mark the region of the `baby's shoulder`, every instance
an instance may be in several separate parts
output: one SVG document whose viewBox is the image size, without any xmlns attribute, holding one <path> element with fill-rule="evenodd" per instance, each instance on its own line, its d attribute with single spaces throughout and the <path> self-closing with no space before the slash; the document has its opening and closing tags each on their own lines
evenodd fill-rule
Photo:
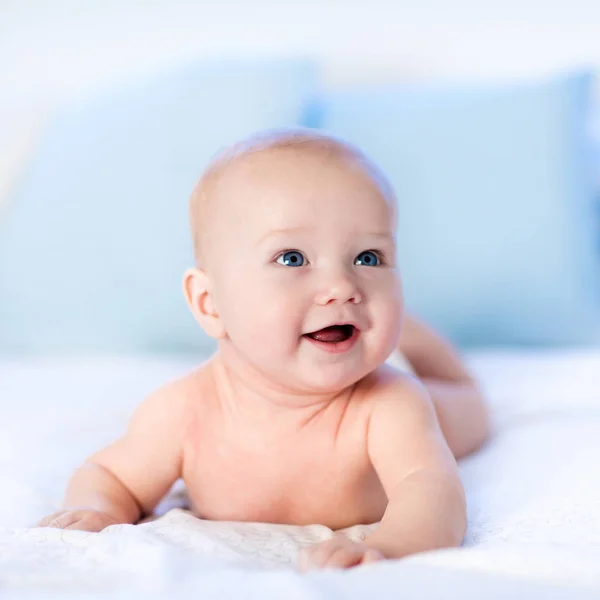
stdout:
<svg viewBox="0 0 600 600">
<path fill-rule="evenodd" d="M 364 382 L 364 397 L 368 420 L 367 430 L 369 439 L 390 439 L 402 435 L 407 440 L 417 431 L 421 432 L 428 431 L 436 427 L 436 415 L 434 405 L 428 392 L 420 380 L 411 374 L 396 369 L 390 366 L 385 365 L 368 376 Z"/>
<path fill-rule="evenodd" d="M 391 404 L 396 405 L 401 404 L 408 405 L 429 400 L 428 394 L 423 385 L 417 377 L 408 372 L 399 370 L 387 364 L 386 363 L 368 375 L 360 382 L 358 391 L 365 404 L 372 410 Z"/>
<path fill-rule="evenodd" d="M 192 406 L 196 407 L 201 404 L 197 399 L 206 397 L 210 387 L 210 379 L 207 366 L 203 365 L 196 369 L 178 378 L 164 384 L 149 394 L 138 407 L 136 411 L 137 416 L 145 416 L 154 420 L 162 420 L 164 424 L 174 425 L 185 422 Z"/>
</svg>

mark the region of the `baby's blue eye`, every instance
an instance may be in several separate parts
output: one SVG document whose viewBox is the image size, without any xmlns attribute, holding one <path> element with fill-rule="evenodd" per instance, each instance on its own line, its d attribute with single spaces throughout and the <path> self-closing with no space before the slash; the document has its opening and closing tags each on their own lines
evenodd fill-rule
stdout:
<svg viewBox="0 0 600 600">
<path fill-rule="evenodd" d="M 277 257 L 276 262 L 285 266 L 296 267 L 304 266 L 307 261 L 301 253 L 297 251 L 288 251 Z"/>
<path fill-rule="evenodd" d="M 355 260 L 354 264 L 364 266 L 377 266 L 381 264 L 380 258 L 375 252 L 371 251 L 364 251 L 359 254 Z"/>
</svg>

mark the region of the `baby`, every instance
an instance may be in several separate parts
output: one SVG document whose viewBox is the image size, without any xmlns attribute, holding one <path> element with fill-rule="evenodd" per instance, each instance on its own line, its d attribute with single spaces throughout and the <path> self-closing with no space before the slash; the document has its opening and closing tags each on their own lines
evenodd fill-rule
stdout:
<svg viewBox="0 0 600 600">
<path fill-rule="evenodd" d="M 40 521 L 40 526 L 97 531 L 116 523 L 135 523 L 152 511 L 178 478 L 184 479 L 192 509 L 202 519 L 301 524 L 318 523 L 335 530 L 382 521 L 361 544 L 339 533 L 302 553 L 300 568 L 345 567 L 461 544 L 466 530 L 465 498 L 455 459 L 479 448 L 487 434 L 487 412 L 478 390 L 452 347 L 423 323 L 404 315 L 401 282 L 395 262 L 395 226 L 398 209 L 391 187 L 375 166 L 355 148 L 324 135 L 302 130 L 266 133 L 229 148 L 210 165 L 192 194 L 190 209 L 196 266 L 185 273 L 183 288 L 189 307 L 203 330 L 218 341 L 218 352 L 197 370 L 151 394 L 135 411 L 125 436 L 88 458 L 70 479 L 63 510 Z M 399 347 L 420 379 L 383 363 Z"/>
</svg>

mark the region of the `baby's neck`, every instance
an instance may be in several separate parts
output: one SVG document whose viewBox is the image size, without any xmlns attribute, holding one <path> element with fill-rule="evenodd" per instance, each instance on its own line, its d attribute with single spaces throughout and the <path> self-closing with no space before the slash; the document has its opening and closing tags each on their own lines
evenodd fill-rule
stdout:
<svg viewBox="0 0 600 600">
<path fill-rule="evenodd" d="M 301 429 L 310 423 L 317 421 L 320 416 L 337 406 L 341 408 L 346 405 L 354 390 L 355 384 L 339 391 L 324 393 L 311 393 L 287 388 L 270 380 L 247 363 L 240 360 L 232 360 L 219 353 L 211 361 L 211 368 L 222 406 L 232 417 L 241 419 L 245 422 L 258 426 L 265 425 L 273 425 L 282 430 Z"/>
</svg>

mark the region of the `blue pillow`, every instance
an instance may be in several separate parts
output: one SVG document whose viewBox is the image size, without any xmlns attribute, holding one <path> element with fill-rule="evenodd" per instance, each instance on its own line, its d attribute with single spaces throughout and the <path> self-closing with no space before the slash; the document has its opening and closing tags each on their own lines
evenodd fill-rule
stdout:
<svg viewBox="0 0 600 600">
<path fill-rule="evenodd" d="M 403 275 L 407 305 L 463 346 L 585 344 L 600 340 L 600 266 L 596 250 L 593 197 L 587 152 L 586 125 L 593 78 L 587 73 L 574 73 L 544 81 L 507 85 L 450 85 L 359 90 L 330 94 L 321 102 L 323 128 L 356 144 L 379 164 L 390 178 L 399 199 L 398 259 Z"/>
<path fill-rule="evenodd" d="M 118 353 L 191 351 L 212 348 L 212 340 L 204 334 L 188 312 L 181 289 L 182 272 L 193 263 L 187 211 L 189 195 L 208 160 L 222 147 L 260 129 L 304 124 L 305 99 L 314 93 L 317 71 L 311 60 L 226 61 L 188 64 L 142 80 L 127 82 L 63 108 L 45 131 L 36 151 L 0 222 L 0 353 Z"/>
</svg>

